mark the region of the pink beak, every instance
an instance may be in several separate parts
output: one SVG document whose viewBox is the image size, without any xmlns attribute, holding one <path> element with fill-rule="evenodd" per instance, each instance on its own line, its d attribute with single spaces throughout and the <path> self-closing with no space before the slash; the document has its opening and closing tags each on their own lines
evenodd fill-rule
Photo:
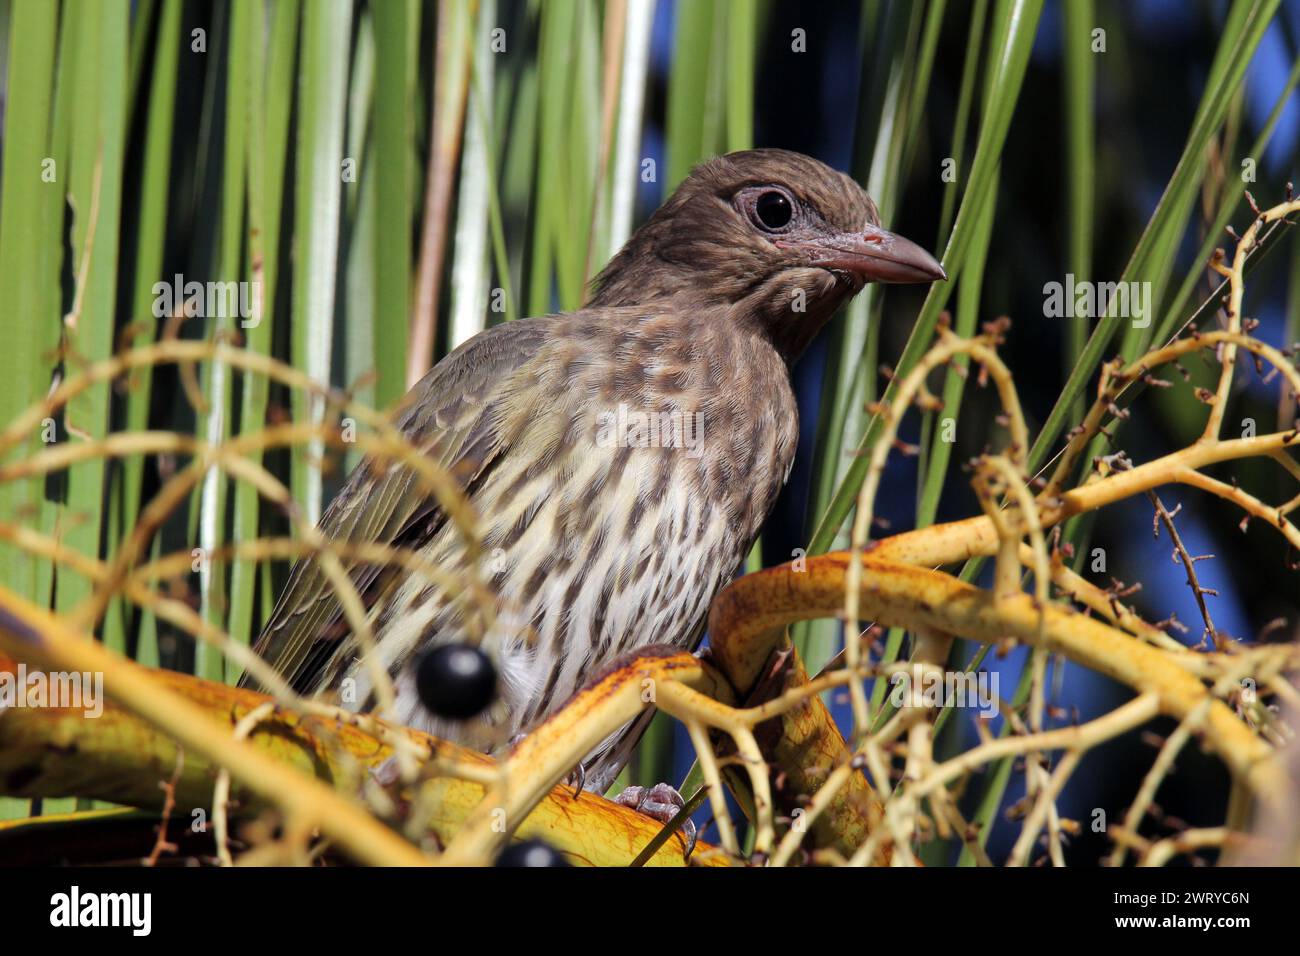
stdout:
<svg viewBox="0 0 1300 956">
<path fill-rule="evenodd" d="M 777 242 L 780 247 L 798 249 L 808 254 L 810 265 L 848 274 L 860 283 L 873 281 L 883 283 L 920 283 L 947 279 L 944 269 L 932 255 L 910 240 L 873 225 L 869 225 L 860 232 L 848 232 L 812 240 Z"/>
</svg>

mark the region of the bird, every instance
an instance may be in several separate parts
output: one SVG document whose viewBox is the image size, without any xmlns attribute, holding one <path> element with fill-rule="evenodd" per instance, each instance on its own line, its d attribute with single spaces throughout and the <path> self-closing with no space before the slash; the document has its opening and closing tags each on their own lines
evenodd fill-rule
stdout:
<svg viewBox="0 0 1300 956">
<path fill-rule="evenodd" d="M 387 718 L 488 752 L 533 730 L 618 657 L 656 644 L 691 650 L 701 641 L 711 599 L 740 568 L 789 475 L 800 429 L 789 369 L 834 314 L 867 283 L 925 283 L 947 278 L 939 262 L 918 245 L 881 227 L 877 206 L 852 178 L 807 155 L 776 149 L 755 149 L 718 156 L 696 166 L 595 278 L 588 303 L 574 311 L 510 321 L 480 332 L 440 360 L 401 401 L 394 424 L 416 448 L 453 474 L 472 508 L 486 561 L 482 577 L 498 609 L 491 631 L 474 638 L 466 600 L 416 574 L 396 574 L 372 564 L 344 562 L 366 608 L 379 665 L 389 674 L 396 696 Z M 332 699 L 353 710 L 372 710 L 378 702 L 371 669 L 316 556 L 296 562 L 254 649 L 298 692 Z M 320 519 L 319 532 L 328 539 L 413 548 L 436 567 L 468 576 L 472 559 L 456 524 L 402 463 L 367 459 L 360 463 Z M 471 644 L 490 662 L 491 703 L 471 717 L 453 707 L 434 712 L 424 702 L 457 674 L 461 661 L 442 652 Z M 580 765 L 583 788 L 604 793 L 629 756 L 639 727 L 630 727 L 598 747 Z"/>
</svg>

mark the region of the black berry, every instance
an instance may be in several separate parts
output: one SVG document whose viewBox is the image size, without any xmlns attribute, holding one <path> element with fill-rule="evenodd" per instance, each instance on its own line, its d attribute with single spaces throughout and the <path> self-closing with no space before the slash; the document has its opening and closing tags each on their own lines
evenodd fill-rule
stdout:
<svg viewBox="0 0 1300 956">
<path fill-rule="evenodd" d="M 543 841 L 534 839 L 515 842 L 502 851 L 494 864 L 498 867 L 568 867 L 569 865 L 561 853 Z"/>
<path fill-rule="evenodd" d="M 426 708 L 437 716 L 450 719 L 463 720 L 476 716 L 489 706 L 496 694 L 497 676 L 493 663 L 480 649 L 462 644 L 450 644 L 437 647 L 423 656 L 417 666 L 415 682 L 418 695 Z"/>
</svg>

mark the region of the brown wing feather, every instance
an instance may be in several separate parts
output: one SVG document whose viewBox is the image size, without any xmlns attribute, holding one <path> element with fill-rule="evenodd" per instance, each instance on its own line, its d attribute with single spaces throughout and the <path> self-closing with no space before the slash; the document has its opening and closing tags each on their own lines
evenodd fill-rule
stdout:
<svg viewBox="0 0 1300 956">
<path fill-rule="evenodd" d="M 544 344 L 548 318 L 522 320 L 488 330 L 453 351 L 413 388 L 396 423 L 407 438 L 457 475 L 467 487 L 489 471 L 503 448 L 493 412 L 496 401 Z M 297 562 L 254 648 L 298 693 L 310 693 L 321 670 L 348 629 L 340 626 L 342 606 L 316 560 L 304 559 Z M 368 460 L 362 462 L 325 512 L 318 527 L 325 537 L 360 542 L 400 543 L 415 548 L 430 537 L 440 523 L 438 504 L 421 491 L 410 470 L 399 467 L 377 468 Z M 375 584 L 381 570 L 378 566 L 343 562 L 363 598 Z M 257 686 L 246 673 L 240 686 Z"/>
</svg>

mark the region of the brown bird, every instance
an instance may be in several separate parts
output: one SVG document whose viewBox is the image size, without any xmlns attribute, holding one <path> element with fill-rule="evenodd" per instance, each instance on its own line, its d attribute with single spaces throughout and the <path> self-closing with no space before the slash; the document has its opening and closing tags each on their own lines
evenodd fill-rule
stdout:
<svg viewBox="0 0 1300 956">
<path fill-rule="evenodd" d="M 876 206 L 852 179 L 800 153 L 763 149 L 730 154 L 699 165 L 598 276 L 590 303 L 578 311 L 516 321 L 484 331 L 449 354 L 412 389 L 396 423 L 409 440 L 458 477 L 477 516 L 488 582 L 500 607 L 495 627 L 478 644 L 493 664 L 493 704 L 468 720 L 451 708 L 436 716 L 422 705 L 420 692 L 443 678 L 420 673 L 432 648 L 462 645 L 469 637 L 465 604 L 419 576 L 383 575 L 375 565 L 349 566 L 368 607 L 378 658 L 397 688 L 394 720 L 487 750 L 543 722 L 601 668 L 620 654 L 656 643 L 692 649 L 700 639 L 710 601 L 745 558 L 790 471 L 799 430 L 788 368 L 837 309 L 869 282 L 927 282 L 946 277 L 940 265 L 917 245 L 880 228 Z M 256 648 L 298 692 L 333 695 L 353 710 L 375 707 L 375 691 L 333 591 L 314 558 L 297 562 Z M 461 534 L 403 466 L 366 462 L 357 468 L 320 521 L 325 536 L 415 548 L 440 568 L 469 573 Z M 585 762 L 586 789 L 604 791 L 625 761 L 633 734 L 611 739 Z"/>
</svg>

